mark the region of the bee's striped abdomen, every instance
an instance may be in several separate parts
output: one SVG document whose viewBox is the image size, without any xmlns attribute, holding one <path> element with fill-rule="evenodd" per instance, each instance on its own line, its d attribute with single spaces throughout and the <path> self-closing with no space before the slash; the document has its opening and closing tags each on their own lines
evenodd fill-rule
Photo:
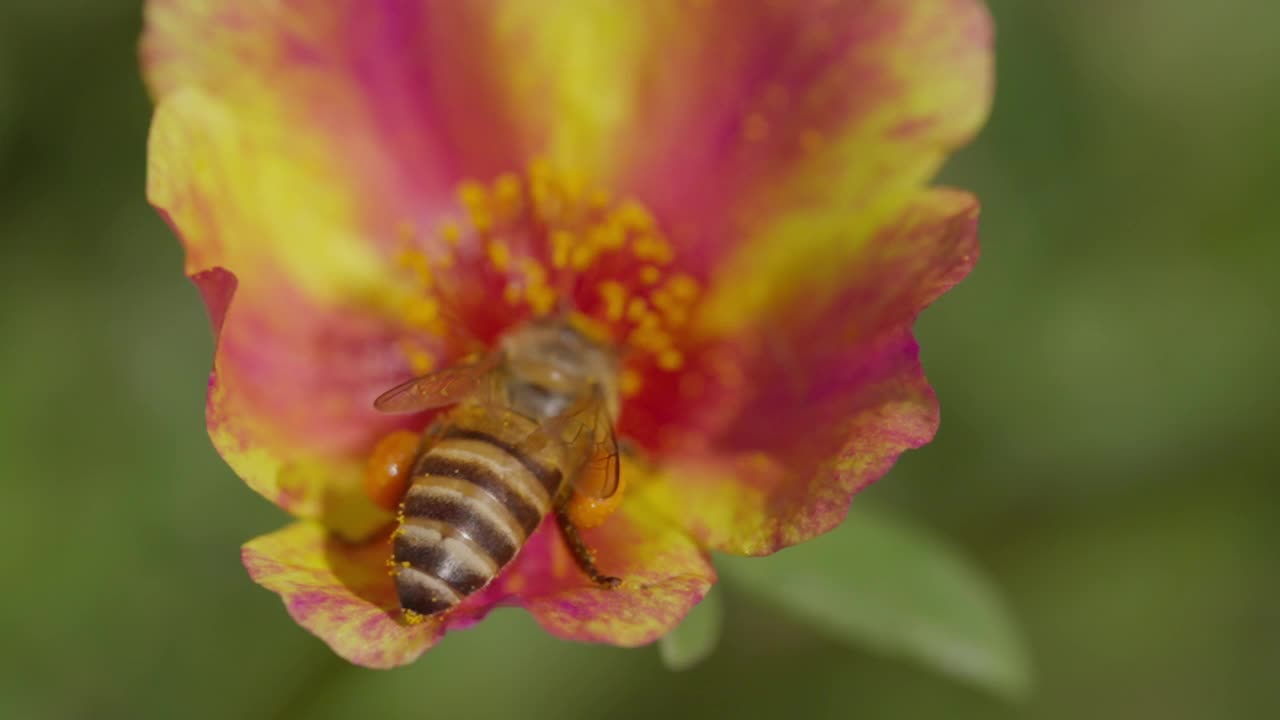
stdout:
<svg viewBox="0 0 1280 720">
<path fill-rule="evenodd" d="M 397 588 L 402 608 L 425 616 L 445 611 L 489 583 L 516 554 L 551 509 L 562 475 L 504 440 L 486 432 L 451 425 L 435 437 L 435 442 L 416 464 L 411 485 L 403 501 L 402 521 L 393 541 Z"/>
</svg>

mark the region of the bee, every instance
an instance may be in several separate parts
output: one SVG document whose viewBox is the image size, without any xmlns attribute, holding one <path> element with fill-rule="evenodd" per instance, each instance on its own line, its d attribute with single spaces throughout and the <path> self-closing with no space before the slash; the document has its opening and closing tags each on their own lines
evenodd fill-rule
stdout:
<svg viewBox="0 0 1280 720">
<path fill-rule="evenodd" d="M 448 407 L 421 435 L 401 435 L 398 452 L 376 452 L 369 469 L 377 481 L 400 476 L 394 493 L 407 486 L 400 497 L 398 525 L 394 533 L 391 566 L 402 611 L 410 623 L 448 611 L 489 584 L 511 562 L 547 515 L 554 513 L 576 563 L 594 583 L 614 588 L 621 580 L 600 573 L 569 512 L 572 501 L 608 510 L 620 500 L 621 479 L 614 423 L 619 413 L 618 358 L 611 347 L 592 339 L 565 320 L 543 320 L 523 325 L 501 338 L 493 351 L 398 385 L 375 399 L 374 407 L 383 412 L 412 412 Z"/>
</svg>

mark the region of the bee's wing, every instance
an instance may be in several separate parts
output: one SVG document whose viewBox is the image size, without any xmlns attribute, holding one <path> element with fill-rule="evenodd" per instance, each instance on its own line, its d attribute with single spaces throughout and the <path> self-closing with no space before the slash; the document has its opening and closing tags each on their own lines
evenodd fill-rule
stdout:
<svg viewBox="0 0 1280 720">
<path fill-rule="evenodd" d="M 568 462 L 566 466 L 570 474 L 569 478 L 576 493 L 587 497 L 604 499 L 616 494 L 620 485 L 620 454 L 616 436 L 603 394 L 597 387 L 585 401 L 576 405 L 558 419 L 567 428 L 577 427 L 573 437 L 568 440 Z"/>
<path fill-rule="evenodd" d="M 588 451 L 584 455 L 584 463 L 574 475 L 573 484 L 576 491 L 582 495 L 599 499 L 603 499 L 613 496 L 620 488 L 620 454 L 617 440 L 612 423 L 605 412 L 601 412 L 602 424 L 596 426 Z"/>
<path fill-rule="evenodd" d="M 380 411 L 390 413 L 418 412 L 454 404 L 474 394 L 482 388 L 497 366 L 497 353 L 491 353 L 407 381 L 385 392 L 374 401 L 374 407 Z"/>
</svg>

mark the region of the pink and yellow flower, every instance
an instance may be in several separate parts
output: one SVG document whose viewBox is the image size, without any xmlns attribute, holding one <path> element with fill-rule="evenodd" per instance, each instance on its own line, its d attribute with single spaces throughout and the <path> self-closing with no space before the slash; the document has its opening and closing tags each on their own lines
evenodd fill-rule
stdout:
<svg viewBox="0 0 1280 720">
<path fill-rule="evenodd" d="M 839 525 L 854 493 L 886 472 L 902 451 L 929 442 L 938 424 L 937 402 L 922 373 L 912 329 L 917 313 L 969 272 L 977 255 L 977 200 L 963 191 L 927 187 L 948 152 L 970 140 L 985 118 L 991 94 L 991 28 L 979 0 L 836 0 L 808 3 L 695 0 L 655 2 L 355 0 L 150 0 L 142 49 L 144 72 L 157 105 L 149 146 L 148 195 L 186 246 L 186 269 L 202 293 L 218 338 L 207 404 L 208 430 L 219 453 L 251 487 L 298 518 L 292 525 L 244 545 L 243 560 L 253 580 L 280 594 L 293 618 L 353 663 L 382 668 L 410 662 L 452 629 L 475 623 L 496 605 L 520 605 L 556 636 L 630 646 L 651 642 L 673 628 L 716 579 L 707 552 L 764 555 Z M 619 430 L 645 461 L 624 466 L 629 488 L 619 511 L 587 536 L 602 569 L 625 580 L 616 590 L 591 585 L 547 521 L 499 579 L 443 618 L 412 626 L 403 620 L 386 567 L 390 515 L 363 496 L 361 466 L 379 438 L 395 428 L 422 429 L 430 418 L 378 415 L 371 399 L 412 374 L 445 365 L 470 349 L 463 337 L 490 343 L 504 330 L 566 306 L 627 349 Z"/>
</svg>

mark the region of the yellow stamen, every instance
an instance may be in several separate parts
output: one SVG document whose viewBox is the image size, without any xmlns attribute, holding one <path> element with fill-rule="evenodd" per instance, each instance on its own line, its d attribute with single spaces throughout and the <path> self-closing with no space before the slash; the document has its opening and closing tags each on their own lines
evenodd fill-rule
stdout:
<svg viewBox="0 0 1280 720">
<path fill-rule="evenodd" d="M 682 367 L 684 360 L 682 353 L 674 348 L 669 348 L 658 354 L 658 366 L 664 370 L 671 371 L 679 370 Z"/>
<path fill-rule="evenodd" d="M 428 296 L 415 299 L 409 303 L 406 309 L 406 321 L 412 326 L 425 329 L 430 329 L 439 316 L 439 302 L 433 297 Z"/>
<path fill-rule="evenodd" d="M 591 242 L 602 250 L 616 250 L 622 247 L 626 241 L 626 229 L 616 222 L 606 222 L 592 229 L 590 236 Z"/>
<path fill-rule="evenodd" d="M 570 254 L 573 247 L 575 239 L 573 234 L 564 230 L 558 230 L 553 232 L 551 237 L 552 247 L 552 263 L 555 268 L 560 269 L 566 268 L 569 264 Z"/>
<path fill-rule="evenodd" d="M 554 290 L 545 285 L 531 285 L 526 292 L 526 296 L 531 308 L 538 315 L 547 315 L 555 306 L 558 295 Z"/>
<path fill-rule="evenodd" d="M 407 340 L 401 343 L 400 350 L 409 362 L 411 368 L 415 374 L 419 375 L 426 374 L 435 368 L 435 356 L 412 341 Z"/>
<path fill-rule="evenodd" d="M 689 275 L 683 274 L 676 274 L 667 282 L 673 295 L 680 300 L 687 302 L 694 300 L 699 292 L 699 287 L 697 281 Z"/>
<path fill-rule="evenodd" d="M 637 297 L 632 299 L 628 304 L 627 309 L 627 318 L 633 322 L 641 322 L 646 316 L 651 314 L 647 307 L 646 301 L 642 298 Z"/>
<path fill-rule="evenodd" d="M 639 260 L 651 260 L 661 264 L 669 263 L 674 257 L 674 252 L 664 238 L 659 235 L 647 234 L 639 237 L 633 241 L 632 251 Z"/>
<path fill-rule="evenodd" d="M 457 222 L 450 220 L 446 220 L 441 223 L 439 229 L 439 235 L 447 241 L 451 245 L 456 245 L 461 237 L 461 229 Z"/>
<path fill-rule="evenodd" d="M 523 203 L 522 184 L 520 178 L 513 173 L 504 173 L 494 181 L 492 194 L 498 217 L 504 220 L 510 220 L 518 217 Z"/>
<path fill-rule="evenodd" d="M 642 388 L 643 382 L 642 376 L 637 372 L 631 369 L 625 369 L 622 373 L 620 379 L 620 391 L 623 396 L 628 397 L 636 395 Z"/>
<path fill-rule="evenodd" d="M 606 317 L 613 322 L 617 322 L 622 319 L 627 297 L 626 288 L 619 282 L 610 280 L 601 283 L 599 292 L 606 306 Z"/>
<path fill-rule="evenodd" d="M 545 267 L 535 259 L 526 257 L 521 259 L 520 266 L 522 271 L 531 284 L 540 284 L 545 283 L 547 276 L 547 271 Z"/>
<path fill-rule="evenodd" d="M 614 341 L 608 329 L 594 318 L 578 312 L 570 313 L 569 322 L 574 328 L 587 337 L 602 344 L 609 344 Z"/>
<path fill-rule="evenodd" d="M 501 272 L 506 271 L 510 263 L 511 257 L 511 252 L 509 247 L 504 241 L 494 239 L 490 241 L 487 246 L 487 254 L 492 265 Z"/>
<path fill-rule="evenodd" d="M 632 200 L 627 200 L 616 211 L 615 218 L 626 230 L 645 231 L 653 229 L 655 225 L 655 220 L 647 208 Z"/>
<path fill-rule="evenodd" d="M 584 270 L 589 267 L 594 259 L 596 254 L 594 250 L 591 246 L 584 244 L 580 244 L 573 248 L 570 258 L 570 263 L 575 270 Z"/>
<path fill-rule="evenodd" d="M 456 188 L 462 223 L 452 219 L 438 225 L 436 242 L 415 237 L 400 259 L 423 290 L 422 296 L 407 304 L 403 312 L 407 325 L 439 335 L 443 333 L 442 302 L 451 302 L 456 266 L 480 262 L 496 273 L 502 301 L 520 316 L 522 306 L 535 316 L 552 315 L 565 301 L 564 292 L 599 294 L 595 332 L 603 342 L 626 342 L 626 351 L 648 355 L 642 366 L 677 371 L 685 365 L 684 353 L 677 345 L 676 329 L 686 325 L 701 289 L 692 277 L 667 271 L 676 253 L 671 241 L 647 207 L 632 199 L 615 200 L 607 190 L 592 186 L 584 175 L 564 172 L 541 157 L 531 161 L 525 174 L 505 173 L 485 182 L 465 181 Z M 430 352 L 408 345 L 402 351 L 416 370 L 423 371 L 435 361 Z M 627 394 L 638 392 L 642 378 L 631 370 L 620 381 Z M 791 102 L 773 87 L 760 110 L 779 111 L 766 105 Z M 744 121 L 748 125 L 768 124 L 765 116 L 756 112 Z M 675 235 L 684 244 L 692 231 L 686 229 Z M 400 230 L 407 237 L 412 228 L 406 223 Z M 470 248 L 482 248 L 478 260 Z"/>
<path fill-rule="evenodd" d="M 474 181 L 464 181 L 460 186 L 458 192 L 459 201 L 467 211 L 474 227 L 482 233 L 492 228 L 493 215 L 487 192 L 484 186 Z"/>
</svg>

